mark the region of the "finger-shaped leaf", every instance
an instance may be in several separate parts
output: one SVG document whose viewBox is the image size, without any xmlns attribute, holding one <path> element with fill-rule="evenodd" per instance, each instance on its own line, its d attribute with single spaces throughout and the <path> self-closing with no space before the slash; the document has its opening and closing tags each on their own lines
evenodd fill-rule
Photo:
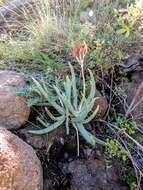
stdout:
<svg viewBox="0 0 143 190">
<path fill-rule="evenodd" d="M 77 117 L 72 119 L 73 122 L 83 123 L 85 119 L 88 115 L 92 109 L 92 108 L 94 105 L 95 99 L 97 98 L 94 98 L 88 105 L 87 102 L 88 103 L 86 99 L 84 100 L 84 106 L 85 104 L 87 105 L 82 107 L 82 108 L 78 114 Z"/>
<path fill-rule="evenodd" d="M 64 87 L 66 95 L 71 102 L 71 94 L 72 90 L 71 87 L 72 89 L 72 84 L 68 76 L 66 78 L 66 82 L 64 83 Z"/>
<path fill-rule="evenodd" d="M 55 90 L 62 100 L 64 104 L 66 109 L 68 109 L 74 116 L 76 113 L 71 103 L 64 93 L 63 91 L 61 95 L 61 93 L 59 89 L 55 86 L 54 87 Z"/>
<path fill-rule="evenodd" d="M 88 143 L 92 145 L 95 145 L 96 141 L 94 136 L 89 132 L 86 130 L 82 124 L 78 124 L 76 125 L 78 130 L 79 130 L 80 134 L 86 141 Z"/>
<path fill-rule="evenodd" d="M 83 105 L 86 104 L 86 99 L 85 94 L 82 94 L 82 98 L 78 107 L 78 109 L 79 111 L 83 109 Z"/>
<path fill-rule="evenodd" d="M 97 114 L 99 110 L 99 105 L 98 105 L 94 112 L 83 122 L 84 124 L 88 123 L 92 120 L 94 119 Z"/>
<path fill-rule="evenodd" d="M 72 115 L 76 116 L 76 112 L 73 106 L 66 96 L 65 95 L 64 93 L 63 95 L 63 101 L 69 111 Z"/>
<path fill-rule="evenodd" d="M 46 107 L 45 110 L 47 114 L 50 118 L 50 119 L 54 121 L 58 121 L 61 117 L 62 116 L 58 117 L 55 117 Z"/>
<path fill-rule="evenodd" d="M 72 82 L 73 92 L 72 90 L 73 94 L 73 104 L 75 108 L 77 108 L 78 102 L 78 96 L 77 92 L 76 79 L 74 70 L 71 64 L 69 62 L 69 66 L 71 71 L 72 78 Z"/>
<path fill-rule="evenodd" d="M 51 132 L 56 129 L 60 126 L 62 125 L 65 120 L 65 117 L 62 116 L 61 119 L 53 124 L 47 126 L 46 128 L 38 130 L 29 130 L 29 133 L 40 135 L 46 134 Z"/>
<path fill-rule="evenodd" d="M 92 145 L 96 145 L 94 144 L 96 143 L 100 144 L 104 146 L 107 144 L 105 142 L 97 138 L 88 131 L 86 130 L 82 124 L 77 124 L 77 129 L 79 130 L 80 134 L 86 141 L 88 143 Z"/>
<path fill-rule="evenodd" d="M 35 79 L 33 77 L 33 81 L 40 92 L 41 94 L 49 103 L 50 104 L 60 113 L 63 114 L 64 112 L 62 107 L 58 105 L 55 101 L 51 100 L 51 99 L 48 94 L 43 88 L 41 84 Z"/>
<path fill-rule="evenodd" d="M 41 123 L 43 127 L 48 127 L 49 123 L 45 122 L 44 120 L 39 117 L 38 116 L 37 121 L 39 121 L 40 125 Z"/>
<path fill-rule="evenodd" d="M 68 136 L 69 134 L 69 112 L 67 108 L 66 111 L 66 124 L 65 122 L 66 128 L 66 132 Z"/>
</svg>

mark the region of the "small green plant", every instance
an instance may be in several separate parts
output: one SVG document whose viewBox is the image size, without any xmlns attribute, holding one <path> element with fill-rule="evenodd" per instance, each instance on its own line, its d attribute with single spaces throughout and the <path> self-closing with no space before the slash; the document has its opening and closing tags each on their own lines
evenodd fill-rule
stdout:
<svg viewBox="0 0 143 190">
<path fill-rule="evenodd" d="M 121 129 L 127 130 L 126 131 L 129 135 L 130 133 L 130 135 L 135 133 L 138 127 L 138 125 L 134 122 L 129 122 L 126 117 L 120 114 L 116 117 L 116 123 L 115 124 Z"/>
<path fill-rule="evenodd" d="M 138 188 L 137 184 L 137 180 L 134 172 L 132 168 L 130 166 L 128 161 L 127 163 L 123 163 L 124 167 L 123 181 L 124 181 L 130 186 L 131 190 L 137 190 Z"/>
<path fill-rule="evenodd" d="M 121 14 L 119 14 L 119 18 L 118 27 L 119 27 L 117 31 L 118 34 L 123 34 L 127 37 L 132 36 L 137 32 L 141 30 L 142 30 L 142 26 L 141 22 L 142 18 L 142 11 L 143 11 L 142 7 L 138 7 L 138 6 L 131 4 L 133 5 L 128 6 L 127 11 L 127 13 L 123 15 Z"/>
<path fill-rule="evenodd" d="M 124 89 L 120 87 L 116 87 L 115 90 L 115 91 L 117 94 L 117 95 L 122 97 L 126 95 L 125 90 Z"/>
<path fill-rule="evenodd" d="M 101 68 L 104 72 L 105 73 L 108 69 L 109 68 L 113 67 L 114 65 L 121 64 L 123 59 L 128 56 L 128 50 L 131 49 L 131 45 L 134 41 L 134 45 L 141 37 L 142 26 L 141 22 L 142 18 L 142 13 L 143 9 L 135 6 L 136 5 L 132 5 L 128 6 L 126 11 L 124 14 L 119 11 L 118 1 L 115 1 L 116 6 L 112 7 L 110 3 L 108 3 L 109 1 L 101 2 L 107 5 L 103 8 L 99 9 L 100 14 L 99 12 L 98 14 L 98 9 L 95 13 L 95 17 L 97 17 L 97 23 L 99 23 L 94 33 L 90 36 L 89 37 L 89 46 L 91 51 L 89 51 L 88 60 L 88 66 L 91 70 L 92 69 L 96 67 L 101 67 Z M 102 11 L 105 9 L 107 11 Z M 140 47 L 139 43 L 138 44 Z M 101 4 L 99 3 L 102 6 Z"/>
<path fill-rule="evenodd" d="M 108 159 L 112 159 L 116 157 L 120 158 L 122 161 L 126 161 L 127 159 L 127 151 L 124 150 L 116 139 L 107 139 L 106 148 L 106 154 L 108 158 Z"/>
<path fill-rule="evenodd" d="M 111 124 L 111 131 L 110 135 L 114 135 L 113 134 L 115 135 L 109 138 L 111 139 L 107 139 L 106 146 L 106 157 L 108 162 L 106 162 L 111 164 L 113 159 L 118 158 L 121 162 L 123 167 L 122 168 L 122 179 L 129 185 L 132 190 L 135 190 L 140 189 L 140 181 L 138 184 L 138 175 L 135 168 L 133 170 L 132 165 L 135 166 L 135 163 L 139 169 L 139 172 L 141 172 L 141 176 L 142 176 L 142 172 L 139 165 L 142 160 L 142 153 L 138 155 L 136 149 L 136 144 L 137 146 L 141 146 L 141 145 L 136 139 L 136 132 L 138 133 L 139 126 L 134 122 L 129 122 L 129 121 L 124 115 L 120 114 L 118 114 L 115 119 L 115 120 L 114 124 Z M 112 126 L 115 129 L 113 130 L 112 130 Z"/>
<path fill-rule="evenodd" d="M 100 140 L 92 135 L 91 133 L 84 128 L 84 124 L 89 123 L 96 115 L 98 111 L 99 107 L 97 107 L 95 111 L 91 114 L 92 110 L 93 107 L 96 100 L 95 95 L 95 83 L 93 75 L 91 71 L 90 72 L 89 70 L 91 79 L 90 82 L 91 86 L 91 90 L 88 97 L 83 96 L 81 100 L 79 100 L 80 96 L 78 91 L 76 87 L 76 80 L 74 71 L 72 66 L 70 65 L 71 72 L 72 74 L 72 78 L 70 79 L 67 75 L 65 82 L 64 81 L 62 88 L 57 85 L 53 86 L 53 88 L 55 92 L 58 99 L 54 101 L 50 98 L 49 93 L 50 89 L 49 91 L 48 87 L 34 79 L 33 80 L 35 87 L 32 91 L 37 92 L 38 95 L 44 98 L 43 99 L 47 101 L 49 105 L 53 107 L 56 111 L 58 116 L 56 118 L 46 107 L 45 110 L 47 114 L 53 122 L 53 124 L 51 124 L 44 120 L 39 117 L 38 120 L 45 128 L 40 130 L 33 130 L 29 131 L 30 133 L 42 135 L 42 134 L 46 134 L 51 132 L 57 128 L 65 124 L 66 128 L 66 132 L 68 136 L 70 127 L 68 126 L 72 125 L 76 130 L 86 141 L 87 142 L 92 145 L 95 145 L 96 142 L 103 145 L 106 144 L 101 140 Z"/>
<path fill-rule="evenodd" d="M 117 158 L 121 160 L 123 165 L 123 170 L 122 168 L 123 175 L 122 177 L 123 181 L 124 181 L 130 186 L 131 190 L 135 190 L 139 189 L 137 187 L 136 177 L 134 171 L 131 167 L 131 164 L 128 156 L 128 152 L 125 150 L 123 146 L 121 146 L 121 145 L 117 139 L 107 139 L 106 148 L 106 158 L 110 164 L 114 158 Z"/>
</svg>

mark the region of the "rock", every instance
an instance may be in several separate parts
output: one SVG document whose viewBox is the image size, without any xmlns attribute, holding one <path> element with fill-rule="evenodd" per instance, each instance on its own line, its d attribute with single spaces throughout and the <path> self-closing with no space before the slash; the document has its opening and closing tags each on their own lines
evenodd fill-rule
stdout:
<svg viewBox="0 0 143 190">
<path fill-rule="evenodd" d="M 27 107 L 26 102 L 26 98 L 21 96 L 19 96 L 16 94 L 16 90 L 18 87 L 22 87 L 26 86 L 26 83 L 23 76 L 15 72 L 9 71 L 0 71 L 0 126 L 2 126 L 8 129 L 17 129 L 21 127 L 28 119 L 30 112 L 30 108 Z"/>
<path fill-rule="evenodd" d="M 121 105 L 121 112 L 125 113 L 127 117 L 128 116 L 129 116 L 133 119 L 132 120 L 143 126 L 143 111 L 142 113 L 143 107 L 143 101 L 142 97 L 143 91 L 143 56 L 141 55 L 133 55 L 135 56 L 130 56 L 124 63 L 120 65 L 120 72 L 127 76 L 129 80 L 129 82 L 123 83 L 119 86 L 125 91 L 126 97 L 126 99 L 124 99 L 124 105 Z M 123 106 L 123 110 L 122 112 L 122 108 Z"/>
<path fill-rule="evenodd" d="M 71 190 L 100 190 L 128 190 L 128 187 L 127 187 L 120 182 L 119 175 L 114 169 L 115 168 L 106 169 L 104 161 L 95 159 L 96 160 L 93 159 L 89 160 L 75 160 L 68 164 L 67 163 L 67 167 L 64 168 L 64 172 L 68 173 L 69 174 L 70 173 L 72 177 L 71 178 Z"/>
<path fill-rule="evenodd" d="M 0 189 L 3 190 L 42 190 L 43 188 L 43 176 L 42 171 L 41 164 L 34 151 L 29 145 L 24 142 L 19 138 L 10 132 L 6 129 L 2 128 L 0 128 Z"/>
<path fill-rule="evenodd" d="M 126 83 L 122 85 L 122 89 L 123 88 L 125 92 L 127 97 L 126 100 L 126 105 L 125 110 L 126 116 L 131 116 L 133 121 L 134 121 L 143 126 L 143 100 L 142 96 L 143 92 L 143 82 L 139 83 L 129 82 L 131 83 Z M 137 81 L 137 78 L 136 79 Z"/>
<path fill-rule="evenodd" d="M 138 55 L 134 55 L 132 56 L 131 56 L 127 59 L 123 62 L 125 63 L 119 65 L 120 71 L 122 73 L 126 73 L 139 71 L 143 71 L 143 56 Z"/>
<path fill-rule="evenodd" d="M 98 90 L 96 90 L 96 95 L 94 96 L 98 98 L 95 102 L 94 111 L 99 104 L 99 110 L 97 114 L 98 119 L 99 117 L 103 117 L 105 114 L 108 108 L 108 103 L 105 97 L 104 98 Z"/>
<path fill-rule="evenodd" d="M 143 71 L 139 71 L 141 72 L 135 72 L 130 75 L 130 79 L 131 83 L 137 85 L 141 84 L 141 83 L 143 80 Z"/>
<path fill-rule="evenodd" d="M 45 147 L 48 147 L 48 136 L 46 135 L 35 135 L 28 132 L 30 129 L 26 128 L 18 130 L 18 136 L 22 138 L 23 140 L 34 148 L 37 149 L 41 149 Z"/>
</svg>

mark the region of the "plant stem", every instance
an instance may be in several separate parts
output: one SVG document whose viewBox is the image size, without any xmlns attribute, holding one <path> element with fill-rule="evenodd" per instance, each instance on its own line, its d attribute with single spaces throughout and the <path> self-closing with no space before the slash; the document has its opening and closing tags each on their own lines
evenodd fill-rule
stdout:
<svg viewBox="0 0 143 190">
<path fill-rule="evenodd" d="M 82 77 L 83 83 L 83 98 L 85 96 L 86 88 L 85 80 L 84 69 L 84 65 L 82 61 L 81 66 Z"/>
<path fill-rule="evenodd" d="M 80 153 L 79 150 L 80 149 L 79 142 L 79 132 L 76 125 L 74 123 L 73 125 L 76 131 L 77 135 L 77 155 L 78 157 Z"/>
</svg>

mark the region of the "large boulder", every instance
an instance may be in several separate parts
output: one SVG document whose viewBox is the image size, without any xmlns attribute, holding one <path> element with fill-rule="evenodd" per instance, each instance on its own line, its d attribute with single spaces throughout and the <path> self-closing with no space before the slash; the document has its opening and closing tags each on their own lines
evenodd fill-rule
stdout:
<svg viewBox="0 0 143 190">
<path fill-rule="evenodd" d="M 71 162 L 65 166 L 63 171 L 66 173 L 71 175 L 71 190 L 129 190 L 129 188 L 123 184 L 122 184 L 120 176 L 118 172 L 114 167 L 107 169 L 106 170 L 106 165 L 104 161 L 105 160 L 92 159 L 88 159 L 90 160 L 75 160 Z M 116 168 L 118 167 L 116 164 Z"/>
<path fill-rule="evenodd" d="M 2 126 L 8 129 L 16 129 L 21 127 L 28 119 L 30 112 L 30 108 L 27 107 L 26 102 L 26 98 L 21 96 L 18 96 L 16 92 L 17 88 L 20 87 L 25 87 L 26 85 L 26 83 L 23 76 L 15 72 L 9 71 L 0 71 L 0 126 Z"/>
<path fill-rule="evenodd" d="M 34 149 L 43 149 L 43 148 L 48 146 L 48 139 L 47 135 L 37 135 L 29 133 L 29 129 L 30 130 L 32 129 L 29 127 L 25 127 L 27 128 L 19 129 L 17 135 L 24 140 L 27 144 L 31 145 Z"/>
<path fill-rule="evenodd" d="M 43 179 L 41 163 L 40 162 L 31 146 L 30 146 L 24 142 L 19 138 L 10 132 L 6 129 L 2 128 L 0 128 L 0 189 L 3 190 L 42 190 L 43 188 Z"/>
<path fill-rule="evenodd" d="M 143 126 L 143 111 L 142 113 L 143 109 L 143 82 L 139 83 L 129 82 L 131 83 L 126 83 L 122 85 L 122 90 L 123 88 L 126 94 L 126 104 L 124 105 L 126 116 L 130 116 L 132 119 L 132 120 L 136 122 L 142 126 Z"/>
<path fill-rule="evenodd" d="M 143 111 L 142 113 L 143 107 L 143 100 L 142 96 L 143 92 L 143 56 L 141 55 L 134 55 L 130 57 L 122 64 L 120 66 L 121 73 L 122 73 L 128 77 L 128 82 L 121 83 L 120 86 L 124 91 L 126 96 L 124 97 L 124 101 L 122 105 L 120 107 L 121 112 L 125 113 L 127 117 L 129 116 L 131 117 L 133 121 L 135 121 L 142 126 L 143 126 Z"/>
</svg>

